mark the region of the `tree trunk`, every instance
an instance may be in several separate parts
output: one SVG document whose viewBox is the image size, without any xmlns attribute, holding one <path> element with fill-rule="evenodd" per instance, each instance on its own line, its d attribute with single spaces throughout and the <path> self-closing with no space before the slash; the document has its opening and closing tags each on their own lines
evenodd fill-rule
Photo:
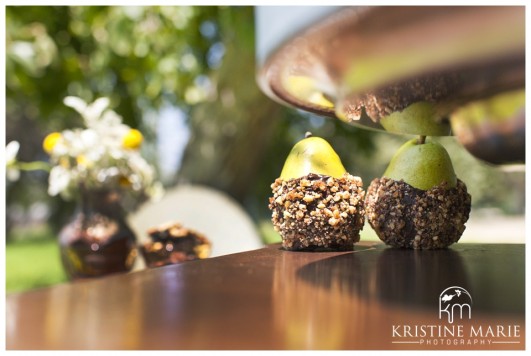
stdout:
<svg viewBox="0 0 531 356">
<path fill-rule="evenodd" d="M 212 186 L 223 190 L 241 202 L 253 188 L 253 183 L 258 177 L 269 147 L 272 143 L 274 134 L 284 110 L 281 106 L 265 96 L 259 89 L 255 81 L 256 70 L 254 46 L 254 24 L 253 9 L 249 7 L 238 7 L 225 12 L 226 16 L 220 22 L 224 34 L 226 50 L 222 64 L 217 74 L 217 96 L 215 100 L 198 105 L 193 109 L 190 122 L 192 135 L 184 155 L 179 178 L 192 182 Z"/>
</svg>

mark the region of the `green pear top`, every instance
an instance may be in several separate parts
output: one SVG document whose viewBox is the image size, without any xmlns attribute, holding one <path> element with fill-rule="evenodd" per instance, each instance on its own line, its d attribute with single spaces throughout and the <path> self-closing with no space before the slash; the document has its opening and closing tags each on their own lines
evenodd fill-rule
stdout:
<svg viewBox="0 0 531 356">
<path fill-rule="evenodd" d="M 401 180 L 418 189 L 427 190 L 445 181 L 448 183 L 447 188 L 452 188 L 456 186 L 457 180 L 450 157 L 442 145 L 434 142 L 419 143 L 416 139 L 412 139 L 401 146 L 392 159 L 383 176 L 397 180 Z"/>
<path fill-rule="evenodd" d="M 300 141 L 293 147 L 286 160 L 281 173 L 280 178 L 286 180 L 302 177 L 310 173 L 325 175 L 337 178 L 341 178 L 346 171 L 338 155 L 327 141 L 318 137 L 312 137 L 311 133 L 307 133 L 306 138 Z"/>
<path fill-rule="evenodd" d="M 450 135 L 450 125 L 446 122 L 439 122 L 441 116 L 437 111 L 436 105 L 432 103 L 424 101 L 419 101 L 410 105 L 401 111 L 396 111 L 380 119 L 380 123 L 386 131 L 401 134 L 409 134 L 429 136 L 443 136 Z"/>
</svg>

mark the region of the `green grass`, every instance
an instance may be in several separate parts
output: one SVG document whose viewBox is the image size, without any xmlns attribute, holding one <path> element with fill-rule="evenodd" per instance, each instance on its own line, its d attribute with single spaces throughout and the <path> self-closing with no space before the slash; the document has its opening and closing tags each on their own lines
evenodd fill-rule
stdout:
<svg viewBox="0 0 531 356">
<path fill-rule="evenodd" d="M 6 292 L 22 291 L 52 285 L 66 281 L 67 279 L 61 264 L 58 243 L 56 239 L 49 238 L 44 238 L 10 242 L 6 244 Z"/>
</svg>

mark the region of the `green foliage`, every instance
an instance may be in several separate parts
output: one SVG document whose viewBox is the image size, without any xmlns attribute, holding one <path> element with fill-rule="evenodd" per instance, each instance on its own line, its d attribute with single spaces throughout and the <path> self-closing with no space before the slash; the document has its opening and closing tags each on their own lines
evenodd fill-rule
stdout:
<svg viewBox="0 0 531 356">
<path fill-rule="evenodd" d="M 79 96 L 89 102 L 100 96 L 109 96 L 115 109 L 124 117 L 125 123 L 135 127 L 141 123 L 142 109 L 159 106 L 164 100 L 181 105 L 193 101 L 190 94 L 198 85 L 194 82 L 198 75 L 208 71 L 208 51 L 219 39 L 219 32 L 214 30 L 207 37 L 200 32 L 201 25 L 207 22 L 215 23 L 220 9 L 216 7 L 139 7 L 63 6 L 27 7 L 8 6 L 6 10 L 6 33 L 8 117 L 24 115 L 40 120 L 53 120 L 52 127 L 61 128 L 72 124 L 73 113 L 62 105 L 62 99 L 69 94 Z"/>
</svg>

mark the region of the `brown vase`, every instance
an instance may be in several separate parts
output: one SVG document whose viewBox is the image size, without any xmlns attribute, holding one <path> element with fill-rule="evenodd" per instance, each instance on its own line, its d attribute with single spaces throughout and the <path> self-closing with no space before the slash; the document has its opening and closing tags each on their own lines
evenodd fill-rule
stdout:
<svg viewBox="0 0 531 356">
<path fill-rule="evenodd" d="M 63 266 L 69 278 L 73 280 L 82 278 L 99 277 L 115 273 L 130 271 L 137 256 L 136 243 L 136 236 L 126 222 L 126 215 L 120 203 L 120 196 L 117 192 L 110 190 L 82 190 L 79 195 L 78 206 L 71 222 L 66 225 L 61 231 L 59 237 L 60 250 Z"/>
</svg>

